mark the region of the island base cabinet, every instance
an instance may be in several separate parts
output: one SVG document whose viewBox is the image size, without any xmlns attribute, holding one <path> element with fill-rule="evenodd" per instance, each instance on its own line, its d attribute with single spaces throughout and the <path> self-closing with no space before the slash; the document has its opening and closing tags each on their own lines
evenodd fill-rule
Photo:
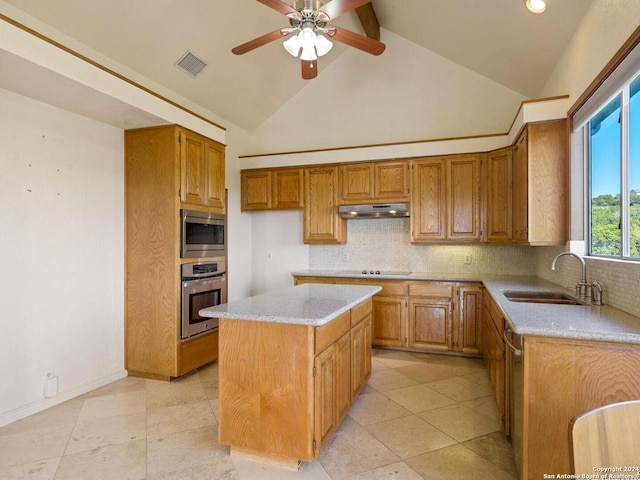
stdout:
<svg viewBox="0 0 640 480">
<path fill-rule="evenodd" d="M 301 460 L 310 461 L 315 457 L 312 446 L 313 430 L 313 393 L 314 341 L 313 328 L 307 326 L 242 320 L 219 319 L 219 443 L 230 445 L 232 452 L 260 457 L 277 463 L 292 465 Z"/>
<path fill-rule="evenodd" d="M 522 404 L 522 465 L 521 478 L 525 480 L 544 478 L 544 474 L 555 473 L 571 473 L 569 446 L 569 423 L 573 418 L 594 408 L 618 402 L 640 398 L 640 381 L 637 374 L 640 369 L 640 345 L 534 337 L 524 337 Z"/>
<path fill-rule="evenodd" d="M 230 452 L 296 468 L 300 461 L 308 462 L 317 457 L 337 429 L 371 374 L 371 311 L 372 300 L 368 299 L 322 326 L 317 327 L 304 325 L 221 318 L 219 331 L 219 442 L 230 446 Z"/>
</svg>

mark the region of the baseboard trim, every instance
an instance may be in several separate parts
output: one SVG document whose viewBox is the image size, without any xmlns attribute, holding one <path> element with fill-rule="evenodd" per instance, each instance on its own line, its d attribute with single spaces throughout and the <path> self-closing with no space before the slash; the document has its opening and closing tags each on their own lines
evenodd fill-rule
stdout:
<svg viewBox="0 0 640 480">
<path fill-rule="evenodd" d="M 7 425 L 21 419 L 52 407 L 77 397 L 98 388 L 128 376 L 127 370 L 122 370 L 115 373 L 80 386 L 70 390 L 58 393 L 55 397 L 45 398 L 21 407 L 9 411 L 0 415 L 0 427 Z"/>
</svg>

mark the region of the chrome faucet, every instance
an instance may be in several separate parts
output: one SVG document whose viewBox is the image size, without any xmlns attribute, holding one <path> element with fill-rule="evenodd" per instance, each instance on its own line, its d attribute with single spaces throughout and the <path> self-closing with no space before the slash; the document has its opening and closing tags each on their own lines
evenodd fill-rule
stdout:
<svg viewBox="0 0 640 480">
<path fill-rule="evenodd" d="M 559 258 L 563 256 L 572 256 L 579 260 L 581 264 L 582 270 L 582 274 L 580 282 L 576 286 L 576 294 L 582 297 L 587 297 L 589 294 L 590 286 L 587 282 L 586 277 L 586 265 L 584 259 L 578 255 L 572 252 L 562 252 L 555 257 L 552 262 L 551 266 L 551 270 L 555 270 L 556 263 Z"/>
</svg>

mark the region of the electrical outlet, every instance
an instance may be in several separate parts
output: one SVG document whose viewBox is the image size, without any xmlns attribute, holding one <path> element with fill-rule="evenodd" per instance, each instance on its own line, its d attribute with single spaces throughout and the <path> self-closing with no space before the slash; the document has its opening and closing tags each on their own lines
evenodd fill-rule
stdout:
<svg viewBox="0 0 640 480">
<path fill-rule="evenodd" d="M 472 263 L 472 255 L 470 254 L 465 254 L 464 257 L 464 264 L 467 265 L 471 265 Z"/>
<path fill-rule="evenodd" d="M 44 398 L 50 398 L 58 394 L 58 377 L 51 372 L 47 372 L 45 378 Z"/>
<path fill-rule="evenodd" d="M 348 262 L 350 257 L 348 252 L 344 251 L 343 251 L 342 255 L 342 259 L 344 262 Z"/>
<path fill-rule="evenodd" d="M 266 259 L 270 261 L 273 260 L 273 256 L 272 252 L 268 251 L 266 253 Z"/>
</svg>

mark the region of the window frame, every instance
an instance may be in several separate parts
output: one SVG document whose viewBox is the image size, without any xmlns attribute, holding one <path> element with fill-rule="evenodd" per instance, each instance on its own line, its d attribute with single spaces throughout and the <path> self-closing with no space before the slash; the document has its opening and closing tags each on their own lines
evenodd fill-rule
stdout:
<svg viewBox="0 0 640 480">
<path fill-rule="evenodd" d="M 624 260 L 640 262 L 640 255 L 636 257 L 631 256 L 630 242 L 631 236 L 631 215 L 630 201 L 631 195 L 630 170 L 631 166 L 630 149 L 630 87 L 633 82 L 640 80 L 640 71 L 637 71 L 629 77 L 619 89 L 597 108 L 582 127 L 584 140 L 585 192 L 584 206 L 586 215 L 585 227 L 586 251 L 587 255 L 598 258 Z M 592 194 L 591 121 L 618 96 L 620 97 L 620 180 L 620 255 L 607 255 L 592 252 L 592 215 L 593 199 Z"/>
</svg>

